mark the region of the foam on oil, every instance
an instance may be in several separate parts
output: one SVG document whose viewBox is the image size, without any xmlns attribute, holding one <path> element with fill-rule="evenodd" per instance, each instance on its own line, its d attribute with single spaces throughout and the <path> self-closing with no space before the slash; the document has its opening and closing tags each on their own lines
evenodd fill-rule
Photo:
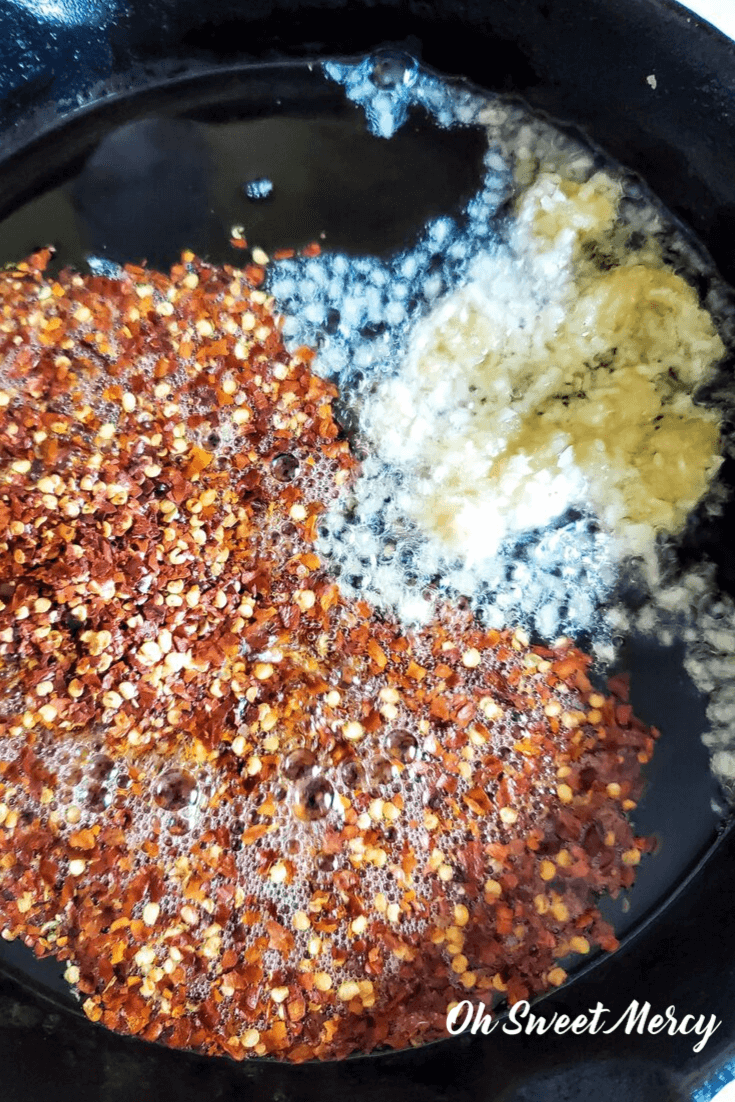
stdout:
<svg viewBox="0 0 735 1102">
<path fill-rule="evenodd" d="M 722 506 L 716 427 L 733 402 L 732 390 L 715 363 L 735 344 L 733 299 L 706 256 L 640 182 L 585 142 L 536 117 L 523 105 L 426 72 L 407 56 L 387 51 L 353 64 L 327 64 L 324 70 L 365 113 L 368 129 L 388 140 L 417 109 L 427 112 L 440 127 L 483 125 L 489 138 L 481 187 L 459 217 L 435 219 L 406 249 L 384 260 L 334 254 L 273 264 L 268 287 L 285 316 L 285 340 L 317 347 L 315 370 L 339 382 L 346 425 L 365 458 L 349 498 L 334 505 L 320 527 L 318 549 L 348 592 L 396 614 L 408 625 L 429 619 L 437 596 L 466 600 L 488 626 L 522 625 L 547 641 L 564 633 L 588 639 L 601 660 L 612 664 L 623 625 L 634 626 L 618 594 L 621 581 L 635 573 L 650 596 L 648 617 L 635 624 L 672 640 L 683 632 L 691 647 L 701 617 L 692 593 L 704 589 L 720 608 L 707 565 L 682 577 L 673 548 L 686 513 L 702 498 L 701 509 L 716 513 Z M 641 479 L 632 516 L 630 483 L 637 461 L 635 442 L 613 480 L 597 477 L 594 448 L 599 449 L 598 473 L 610 466 L 610 436 L 626 424 L 624 394 L 583 460 L 566 438 L 565 407 L 589 396 L 549 384 L 555 342 L 588 275 L 588 261 L 599 271 L 649 266 L 655 275 L 651 299 L 654 309 L 670 289 L 686 298 L 687 321 L 661 317 L 658 328 L 675 333 L 639 372 L 644 403 L 655 397 L 650 420 L 669 418 L 673 447 L 651 452 L 664 503 L 646 517 L 648 484 Z M 523 371 L 495 373 L 502 391 L 492 396 L 497 436 L 538 380 L 547 388 L 543 400 L 526 406 L 529 419 L 558 399 L 559 438 L 534 451 L 534 428 L 527 418 L 524 445 L 483 496 L 474 492 L 489 468 L 471 431 L 490 395 L 473 393 L 472 370 L 488 349 L 472 350 L 478 327 L 466 324 L 470 312 L 495 323 L 539 369 L 538 379 L 517 379 Z M 615 216 L 603 234 L 585 236 L 572 206 L 541 251 L 533 232 L 559 201 L 598 179 L 614 191 Z M 687 489 L 667 505 L 665 483 L 678 446 L 700 432 Z M 695 683 L 716 693 L 710 711 L 720 725 L 712 746 L 735 742 L 735 731 L 722 735 L 721 679 L 703 671 L 701 645 L 686 660 Z M 670 603 L 678 594 L 677 629 L 652 611 Z M 523 200 L 536 186 L 535 202 L 524 222 Z M 440 538 L 453 526 L 460 529 L 459 539 Z M 605 370 L 604 348 L 593 348 Z M 721 451 L 732 448 L 724 429 Z M 717 774 L 727 775 L 720 755 Z M 688 286 L 701 288 L 700 302 Z"/>
</svg>

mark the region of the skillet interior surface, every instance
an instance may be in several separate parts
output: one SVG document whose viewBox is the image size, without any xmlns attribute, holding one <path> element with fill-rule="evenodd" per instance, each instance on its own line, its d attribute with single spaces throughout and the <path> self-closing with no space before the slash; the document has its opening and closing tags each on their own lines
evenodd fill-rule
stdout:
<svg viewBox="0 0 735 1102">
<path fill-rule="evenodd" d="M 119 261 L 146 259 L 158 267 L 174 261 L 182 247 L 192 246 L 212 260 L 235 262 L 240 258 L 227 246 L 228 226 L 244 222 L 249 238 L 266 248 L 299 245 L 325 231 L 329 248 L 388 252 L 402 245 L 431 215 L 456 210 L 474 191 L 481 144 L 472 132 L 441 133 L 423 120 L 415 118 L 404 137 L 385 144 L 366 136 L 361 115 L 307 65 L 292 63 L 219 70 L 116 97 L 48 130 L 40 141 L 13 152 L 4 162 L 0 192 L 4 220 L 0 226 L 0 261 L 9 261 L 50 240 L 59 247 L 59 262 L 78 264 L 91 253 Z M 645 863 L 624 910 L 622 901 L 608 909 L 620 933 L 635 930 L 684 882 L 688 903 L 698 881 L 685 881 L 686 874 L 708 848 L 719 861 L 728 851 L 729 838 L 716 845 L 723 818 L 700 736 L 705 726 L 704 704 L 684 674 L 679 652 L 631 639 L 624 663 L 632 672 L 632 696 L 638 715 L 664 729 L 635 821 L 638 831 L 659 835 L 659 854 Z M 711 226 L 728 225 L 715 180 L 687 181 L 684 198 L 656 187 L 667 149 L 663 140 L 641 155 L 640 119 L 632 111 L 626 147 L 610 150 L 642 173 L 674 210 L 696 223 L 726 277 L 730 258 Z M 73 1007 L 54 963 L 35 961 L 23 948 L 1 944 L 9 976 L 20 974 Z M 733 580 L 725 554 L 732 521 L 726 517 L 720 529 L 701 532 L 701 546 L 719 561 L 721 583 L 729 589 Z M 263 174 L 281 179 L 278 202 L 255 208 L 243 197 L 241 183 Z M 405 167 L 418 161 L 427 169 L 415 175 L 425 186 L 391 194 L 392 217 L 387 219 L 381 179 L 406 179 Z M 529 79 L 517 83 L 533 105 L 553 109 L 558 95 Z M 161 173 L 187 182 L 161 218 Z M 463 68 L 453 55 L 447 68 L 472 74 L 478 60 L 468 55 Z M 620 136 L 599 134 L 588 118 L 582 118 L 594 138 L 620 146 Z M 703 188 L 709 198 L 694 218 L 688 204 Z M 374 184 L 354 193 L 354 165 Z M 242 1071 L 243 1082 L 255 1075 L 290 1076 L 291 1072 Z M 511 85 L 507 69 L 501 79 L 485 79 L 486 86 Z M 462 170 L 444 173 L 440 169 L 454 158 Z M 176 1055 L 187 1068 L 198 1066 L 194 1057 Z M 136 1052 L 148 1047 L 116 1038 L 109 1044 L 130 1044 Z M 600 969 L 613 976 L 618 955 Z M 154 1061 L 174 1058 L 155 1049 Z M 389 1065 L 401 1056 L 371 1059 Z M 573 988 L 557 997 L 574 1001 Z"/>
<path fill-rule="evenodd" d="M 29 198 L 0 223 L 0 263 L 9 263 L 46 244 L 55 245 L 54 269 L 68 264 L 85 271 L 88 256 L 118 263 L 143 261 L 166 270 L 188 246 L 213 262 L 240 263 L 242 254 L 229 243 L 230 227 L 242 223 L 249 241 L 267 249 L 302 247 L 315 238 L 337 252 L 386 254 L 410 245 L 430 218 L 458 213 L 479 188 L 484 140 L 479 128 L 441 130 L 420 112 L 389 142 L 368 133 L 361 113 L 317 68 L 291 63 L 213 75 L 129 97 L 84 114 L 72 139 L 64 126 L 44 138 L 45 168 L 57 186 Z M 650 640 L 632 637 L 627 643 L 622 663 L 631 673 L 631 697 L 638 716 L 664 731 L 647 774 L 647 789 L 634 815 L 637 832 L 657 837 L 657 854 L 642 864 L 635 887 L 623 898 L 604 901 L 603 910 L 621 936 L 632 929 L 673 890 L 714 837 L 722 821 L 722 808 L 701 736 L 707 726 L 703 702 L 683 669 L 681 648 L 660 646 Z M 37 958 L 15 943 L 0 942 L 1 956 L 45 978 L 66 995 L 59 968 Z M 249 201 L 242 184 L 264 176 L 275 183 L 272 201 Z M 5 188 L 13 175 L 28 195 L 32 186 L 22 155 L 6 166 Z"/>
</svg>

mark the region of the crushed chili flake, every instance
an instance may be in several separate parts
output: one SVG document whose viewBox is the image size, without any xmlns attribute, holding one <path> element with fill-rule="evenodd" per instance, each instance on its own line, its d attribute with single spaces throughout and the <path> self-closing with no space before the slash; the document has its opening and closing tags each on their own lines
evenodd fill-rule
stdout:
<svg viewBox="0 0 735 1102">
<path fill-rule="evenodd" d="M 258 268 L 209 267 L 187 252 L 169 276 L 129 265 L 119 279 L 64 273 L 45 277 L 49 249 L 0 274 L 0 911 L 4 935 L 64 960 L 90 1020 L 154 1041 L 237 1058 L 269 1054 L 299 1061 L 424 1042 L 445 1035 L 447 1006 L 460 999 L 517 1001 L 564 982 L 566 957 L 617 944 L 595 906 L 596 893 L 630 887 L 646 843 L 635 837 L 625 813 L 635 806 L 657 732 L 636 720 L 619 683 L 610 697 L 595 692 L 588 678 L 589 659 L 567 641 L 535 648 L 520 631 L 483 631 L 468 613 L 442 607 L 430 625 L 409 634 L 359 601 L 346 600 L 313 549 L 320 514 L 353 479 L 357 466 L 333 419 L 334 388 L 310 372 L 311 351 L 287 352 Z"/>
</svg>

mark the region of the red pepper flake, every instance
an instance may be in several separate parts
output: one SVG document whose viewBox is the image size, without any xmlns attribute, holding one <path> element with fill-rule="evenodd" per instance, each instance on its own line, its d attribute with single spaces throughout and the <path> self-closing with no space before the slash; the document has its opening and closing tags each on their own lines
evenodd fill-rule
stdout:
<svg viewBox="0 0 735 1102">
<path fill-rule="evenodd" d="M 69 844 L 74 848 L 84 850 L 90 850 L 94 849 L 96 843 L 94 830 L 88 828 L 72 833 L 69 837 Z"/>
<path fill-rule="evenodd" d="M 658 733 L 635 719 L 621 678 L 610 696 L 590 692 L 589 658 L 570 644 L 534 648 L 509 631 L 483 631 L 468 613 L 442 606 L 429 624 L 413 632 L 342 594 L 313 548 L 320 516 L 349 487 L 358 467 L 332 416 L 335 388 L 312 373 L 313 349 L 287 353 L 262 284 L 263 266 L 212 268 L 186 252 L 169 276 L 129 265 L 119 279 L 63 272 L 51 282 L 43 275 L 52 252 L 45 250 L 0 275 L 2 390 L 0 394 L 0 740 L 0 917 L 6 935 L 68 962 L 67 978 L 85 995 L 84 1012 L 109 1028 L 205 1053 L 332 1059 L 382 1046 L 400 1048 L 442 1037 L 450 1001 L 524 999 L 565 981 L 560 957 L 618 945 L 595 905 L 597 894 L 629 888 L 648 847 L 627 822 Z"/>
</svg>

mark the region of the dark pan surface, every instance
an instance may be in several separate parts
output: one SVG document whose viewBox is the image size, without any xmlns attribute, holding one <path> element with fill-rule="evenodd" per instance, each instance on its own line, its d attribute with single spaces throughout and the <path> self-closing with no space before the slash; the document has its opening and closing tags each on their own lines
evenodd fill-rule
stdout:
<svg viewBox="0 0 735 1102">
<path fill-rule="evenodd" d="M 267 248 L 301 245 L 325 232 L 327 249 L 389 252 L 411 239 L 428 217 L 458 209 L 475 190 L 482 142 L 473 131 L 440 132 L 418 116 L 388 144 L 366 135 L 361 114 L 305 64 L 231 66 L 110 100 L 95 110 L 83 110 L 69 124 L 51 126 L 41 141 L 8 156 L 0 181 L 0 263 L 52 240 L 59 248 L 59 262 L 79 264 L 87 254 L 167 265 L 187 246 L 218 262 L 241 259 L 227 244 L 229 225 L 242 223 L 250 240 Z M 679 651 L 633 639 L 626 654 L 636 712 L 664 730 L 635 820 L 638 831 L 657 834 L 660 850 L 643 867 L 629 900 L 606 905 L 621 934 L 646 927 L 632 943 L 544 1004 L 575 1008 L 609 996 L 650 997 L 642 980 L 657 973 L 661 1000 L 674 1001 L 678 930 L 693 955 L 695 926 L 717 918 L 715 902 L 697 919 L 696 899 L 704 899 L 704 881 L 731 861 L 732 843 L 712 802 L 720 799 L 699 737 L 705 727 L 704 704 L 684 672 Z M 716 153 L 704 126 L 695 152 L 664 110 L 654 137 L 642 105 L 616 119 L 596 88 L 582 104 L 575 90 L 591 73 L 580 69 L 574 35 L 566 65 L 553 80 L 533 68 L 545 51 L 536 38 L 541 22 L 560 33 L 555 12 L 576 7 L 565 0 L 551 13 L 541 4 L 519 4 L 519 22 L 513 26 L 504 5 L 492 5 L 501 44 L 519 36 L 500 69 L 488 74 L 476 52 L 456 46 L 458 4 L 402 16 L 391 24 L 391 40 L 405 27 L 435 29 L 416 38 L 427 59 L 444 68 L 484 78 L 485 85 L 518 88 L 536 105 L 565 120 L 584 123 L 595 139 L 646 177 L 670 207 L 698 229 L 726 276 L 733 280 L 735 186 L 723 178 L 728 153 Z M 193 1098 L 193 1084 L 209 1084 L 220 1098 L 236 1097 L 234 1083 L 255 1088 L 257 1098 L 336 1096 L 346 1089 L 375 1098 L 394 1074 L 404 1097 L 497 1097 L 483 1091 L 490 1072 L 482 1041 L 462 1038 L 413 1054 L 371 1058 L 369 1074 L 362 1059 L 341 1070 L 238 1068 L 103 1035 L 105 1093 L 88 1098 L 128 1098 L 111 1068 L 146 1068 L 147 1083 L 163 1082 L 164 1068 L 181 1078 L 170 1097 Z M 14 1000 L 56 1044 L 70 1027 L 67 1011 L 49 1011 L 46 995 L 74 1007 L 54 962 L 37 962 L 21 947 L 0 942 L 8 980 L 1 998 Z M 645 1063 L 646 1052 L 632 1039 L 630 1081 L 650 1094 L 621 1093 L 627 1098 L 670 1098 L 671 1072 L 685 1061 L 663 1053 L 660 1064 Z M 278 185 L 273 201 L 255 205 L 241 191 L 246 179 L 269 175 Z M 723 550 L 731 527 L 707 533 L 707 550 L 720 557 L 723 580 L 732 578 Z M 375 15 L 364 11 L 354 30 L 355 46 L 377 44 Z M 679 82 L 692 81 L 691 59 L 674 41 L 663 62 L 679 61 Z M 226 53 L 227 23 L 197 39 L 211 52 Z M 522 1072 L 514 1064 L 530 1041 L 506 1041 L 508 1083 Z M 435 1073 L 437 1048 L 466 1093 L 459 1095 Z M 633 8 L 618 4 L 619 35 L 631 36 Z M 280 34 L 279 45 L 296 51 L 297 17 Z M 690 129 L 705 93 L 697 84 L 686 118 Z M 620 1053 L 618 1033 L 588 1059 Z M 337 12 L 332 32 L 344 47 L 348 28 Z M 455 29 L 442 56 L 438 23 Z M 70 1028 L 99 1040 L 100 1032 L 82 1021 Z M 497 38 L 486 40 L 495 63 L 504 55 Z M 704 872 L 687 881 L 687 874 L 708 851 Z M 483 15 L 469 6 L 461 15 L 467 27 Z M 9 1096 L 45 1100 L 43 1076 L 35 1093 Z M 661 4 L 658 27 L 677 19 Z M 461 1065 L 471 1048 L 474 1069 L 469 1079 Z M 171 182 L 172 201 L 161 202 L 162 180 Z M 591 30 L 578 12 L 580 42 Z M 678 899 L 660 916 L 664 902 L 679 887 Z M 643 49 L 636 36 L 625 38 L 633 53 Z M 312 26 L 325 29 L 324 15 L 315 10 Z M 561 1058 L 561 1045 L 549 1051 L 549 1066 Z M 546 1094 L 502 1095 L 520 1102 Z M 711 107 L 721 92 L 710 79 Z M 724 48 L 712 38 L 713 63 Z M 681 191 L 672 188 L 671 173 L 684 181 Z M 184 33 L 187 49 L 197 36 L 191 28 Z M 649 946 L 640 963 L 634 956 L 639 946 Z M 141 53 L 154 48 L 151 40 L 137 45 Z"/>
</svg>

